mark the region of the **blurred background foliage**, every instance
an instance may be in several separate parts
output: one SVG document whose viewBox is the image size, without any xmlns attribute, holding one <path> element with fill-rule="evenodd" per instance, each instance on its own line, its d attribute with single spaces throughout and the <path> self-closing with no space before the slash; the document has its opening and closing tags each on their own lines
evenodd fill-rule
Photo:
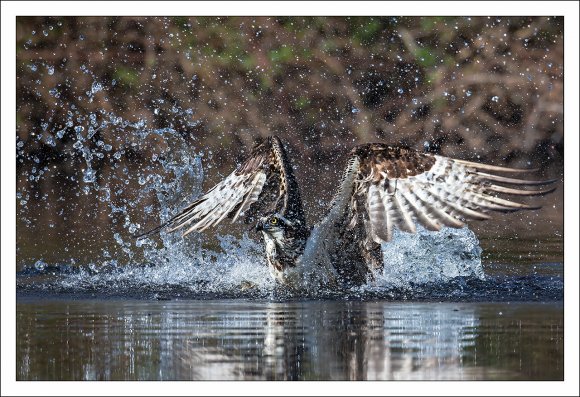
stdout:
<svg viewBox="0 0 580 397">
<path fill-rule="evenodd" d="M 351 146 L 372 141 L 399 143 L 449 156 L 513 166 L 538 166 L 563 176 L 563 17 L 18 17 L 17 22 L 17 119 L 16 156 L 21 204 L 63 188 L 80 189 L 77 175 L 80 168 L 91 167 L 100 183 L 119 165 L 143 171 L 171 148 L 168 140 L 151 133 L 142 139 L 127 129 L 174 129 L 191 147 L 192 152 L 203 154 L 211 183 L 229 173 L 259 138 L 275 133 L 284 138 L 296 160 L 298 177 L 304 180 L 306 201 L 330 197 Z M 89 220 L 100 216 L 86 210 Z M 111 214 L 101 216 L 108 223 Z M 54 177 L 63 180 L 54 186 Z"/>
<path fill-rule="evenodd" d="M 77 125 L 98 127 L 110 112 L 128 122 L 141 122 L 149 128 L 173 128 L 189 140 L 226 160 L 222 166 L 229 168 L 230 149 L 251 146 L 255 137 L 277 133 L 315 162 L 334 158 L 338 148 L 368 141 L 398 142 L 421 148 L 427 140 L 431 149 L 449 155 L 505 162 L 537 159 L 548 161 L 561 157 L 563 142 L 563 19 L 515 17 L 402 17 L 270 17 L 250 18 L 182 17 L 156 18 L 135 17 L 23 17 L 18 19 L 17 134 L 25 149 L 19 152 L 18 163 L 37 157 L 42 162 L 62 162 L 64 157 L 75 156 L 73 130 Z M 136 143 L 109 124 L 90 135 L 92 141 L 112 145 L 111 153 L 121 150 L 131 152 L 131 158 L 149 159 L 161 142 Z"/>
</svg>

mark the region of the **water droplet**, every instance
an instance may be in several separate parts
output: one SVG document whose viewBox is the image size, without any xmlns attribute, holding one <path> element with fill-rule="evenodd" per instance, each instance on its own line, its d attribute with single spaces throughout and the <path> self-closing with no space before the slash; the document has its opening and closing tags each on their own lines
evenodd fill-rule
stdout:
<svg viewBox="0 0 580 397">
<path fill-rule="evenodd" d="M 120 245 L 123 246 L 124 244 L 122 239 L 119 234 L 120 233 L 114 233 L 113 238 L 114 236 L 115 241 Z"/>
<path fill-rule="evenodd" d="M 41 260 L 38 260 L 34 265 L 35 269 L 39 271 L 43 271 L 46 267 L 47 266 L 46 263 Z"/>
<path fill-rule="evenodd" d="M 56 142 L 55 142 L 53 137 L 50 135 L 49 134 L 46 138 L 46 143 L 50 146 L 54 147 L 56 146 Z"/>
<path fill-rule="evenodd" d="M 88 131 L 87 139 L 91 139 L 96 133 L 98 131 L 91 126 L 89 126 Z"/>
<path fill-rule="evenodd" d="M 83 177 L 83 181 L 86 183 L 90 183 L 95 182 L 96 178 L 96 174 L 94 170 L 92 168 L 88 168 L 84 173 Z"/>
<path fill-rule="evenodd" d="M 103 89 L 102 85 L 98 82 L 93 82 L 91 89 L 91 94 L 93 94 L 93 95 L 98 92 L 102 90 Z"/>
<path fill-rule="evenodd" d="M 498 102 L 499 101 L 499 97 L 498 96 L 494 96 L 490 99 L 494 102 Z"/>
<path fill-rule="evenodd" d="M 140 177 L 139 175 L 138 182 L 141 186 L 142 185 L 146 184 L 149 180 L 150 179 L 149 176 L 145 177 L 142 174 Z"/>
</svg>

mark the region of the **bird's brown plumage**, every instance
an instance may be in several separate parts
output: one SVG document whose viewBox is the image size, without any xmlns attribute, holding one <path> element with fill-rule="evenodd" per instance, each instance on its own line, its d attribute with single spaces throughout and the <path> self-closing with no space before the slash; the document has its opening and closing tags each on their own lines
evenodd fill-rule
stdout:
<svg viewBox="0 0 580 397">
<path fill-rule="evenodd" d="M 547 185 L 555 181 L 528 181 L 485 172 L 522 174 L 530 171 L 469 162 L 416 151 L 407 147 L 386 145 L 381 143 L 358 145 L 353 149 L 340 186 L 331 204 L 328 214 L 322 221 L 322 227 L 332 227 L 336 229 L 332 251 L 334 264 L 339 270 L 360 279 L 363 274 L 372 274 L 382 270 L 383 264 L 380 245 L 391 240 L 394 228 L 415 234 L 417 224 L 435 232 L 444 226 L 459 228 L 464 226 L 466 220 L 487 220 L 490 212 L 508 212 L 539 207 L 497 197 L 499 193 L 512 195 L 529 196 L 544 195 L 556 189 L 523 189 L 514 187 Z"/>
<path fill-rule="evenodd" d="M 507 212 L 538 207 L 500 197 L 498 195 L 532 196 L 550 193 L 556 188 L 543 189 L 532 187 L 551 184 L 554 180 L 544 181 L 528 180 L 502 175 L 527 173 L 531 171 L 470 162 L 417 151 L 407 147 L 373 143 L 360 145 L 352 149 L 343 177 L 326 214 L 311 232 L 306 224 L 301 196 L 287 153 L 278 137 L 273 136 L 254 148 L 249 157 L 226 178 L 167 222 L 147 234 L 165 227 L 170 231 L 183 230 L 184 235 L 192 231 L 202 231 L 230 217 L 234 221 L 242 214 L 246 214 L 246 219 L 275 213 L 290 222 L 293 241 L 301 239 L 300 244 L 286 245 L 298 247 L 305 254 L 293 252 L 289 257 L 305 261 L 320 261 L 328 258 L 341 278 L 349 283 L 362 284 L 371 275 L 382 270 L 383 264 L 380 245 L 391 240 L 394 228 L 414 234 L 417 223 L 429 230 L 439 230 L 444 226 L 459 228 L 464 226 L 466 220 L 487 220 L 491 211 Z M 285 246 L 281 241 L 280 250 Z"/>
<path fill-rule="evenodd" d="M 272 136 L 254 147 L 247 159 L 241 164 L 227 177 L 172 218 L 160 226 L 140 236 L 144 237 L 165 228 L 169 231 L 183 230 L 183 236 L 193 231 L 203 231 L 209 227 L 217 225 L 226 218 L 230 218 L 234 223 L 243 213 L 248 221 L 266 213 L 278 213 L 286 217 L 299 220 L 305 229 L 306 225 L 300 192 L 284 147 L 278 137 Z"/>
</svg>

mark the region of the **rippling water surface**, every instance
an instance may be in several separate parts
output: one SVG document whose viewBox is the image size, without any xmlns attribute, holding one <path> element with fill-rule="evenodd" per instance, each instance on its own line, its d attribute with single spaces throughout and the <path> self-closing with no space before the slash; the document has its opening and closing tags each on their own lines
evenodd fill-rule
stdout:
<svg viewBox="0 0 580 397">
<path fill-rule="evenodd" d="M 18 184 L 16 350 L 18 380 L 159 380 L 298 379 L 302 380 L 391 379 L 563 379 L 563 276 L 562 233 L 545 232 L 541 238 L 515 232 L 507 215 L 504 240 L 492 236 L 482 243 L 471 229 L 445 229 L 437 234 L 420 229 L 414 236 L 396 231 L 392 242 L 384 245 L 385 271 L 363 287 L 331 291 L 307 290 L 293 296 L 275 286 L 265 264 L 263 248 L 257 236 L 242 230 L 216 230 L 184 239 L 169 233 L 138 241 L 131 237 L 168 218 L 202 192 L 203 171 L 201 159 L 187 142 L 180 141 L 178 131 L 149 129 L 141 124 L 123 123 L 109 114 L 113 124 L 144 142 L 147 137 L 164 140 L 173 147 L 157 159 L 157 166 L 138 167 L 113 162 L 109 170 L 98 175 L 90 164 L 94 153 L 79 131 L 77 141 L 87 167 L 71 167 L 73 175 L 64 175 L 57 169 L 22 168 Z M 311 202 L 309 208 L 315 212 L 319 206 Z"/>
<path fill-rule="evenodd" d="M 415 235 L 400 235 L 384 248 L 386 271 L 364 287 L 331 291 L 307 291 L 293 296 L 275 286 L 264 263 L 259 244 L 249 238 L 220 237 L 221 250 L 212 250 L 174 240 L 146 251 L 145 260 L 126 263 L 75 264 L 38 262 L 23 265 L 17 274 L 17 379 L 22 380 L 279 380 L 381 380 L 414 379 L 563 380 L 564 347 L 563 342 L 563 263 L 542 263 L 482 264 L 480 247 L 476 236 L 467 228 L 433 233 L 422 231 Z"/>
<path fill-rule="evenodd" d="M 17 311 L 17 376 L 19 380 L 194 380 L 208 379 L 233 380 L 356 380 L 437 379 L 563 379 L 563 307 L 561 302 L 539 303 L 476 303 L 321 301 L 310 300 L 281 302 L 256 300 L 186 300 L 158 301 L 123 299 L 40 299 L 29 297 L 19 300 Z"/>
</svg>

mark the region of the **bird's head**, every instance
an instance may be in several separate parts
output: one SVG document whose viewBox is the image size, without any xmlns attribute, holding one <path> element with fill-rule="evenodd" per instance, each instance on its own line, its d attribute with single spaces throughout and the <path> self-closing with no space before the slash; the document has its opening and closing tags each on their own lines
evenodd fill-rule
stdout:
<svg viewBox="0 0 580 397">
<path fill-rule="evenodd" d="M 256 226 L 256 230 L 262 232 L 266 245 L 266 251 L 269 259 L 285 262 L 284 266 L 293 266 L 292 262 L 302 253 L 308 236 L 307 227 L 297 220 L 291 220 L 278 213 L 271 213 L 259 218 Z"/>
<path fill-rule="evenodd" d="M 269 237 L 276 239 L 284 237 L 285 234 L 292 231 L 296 227 L 293 223 L 281 215 L 277 213 L 273 213 L 265 216 L 260 217 L 256 225 L 256 231 L 260 231 Z"/>
</svg>

